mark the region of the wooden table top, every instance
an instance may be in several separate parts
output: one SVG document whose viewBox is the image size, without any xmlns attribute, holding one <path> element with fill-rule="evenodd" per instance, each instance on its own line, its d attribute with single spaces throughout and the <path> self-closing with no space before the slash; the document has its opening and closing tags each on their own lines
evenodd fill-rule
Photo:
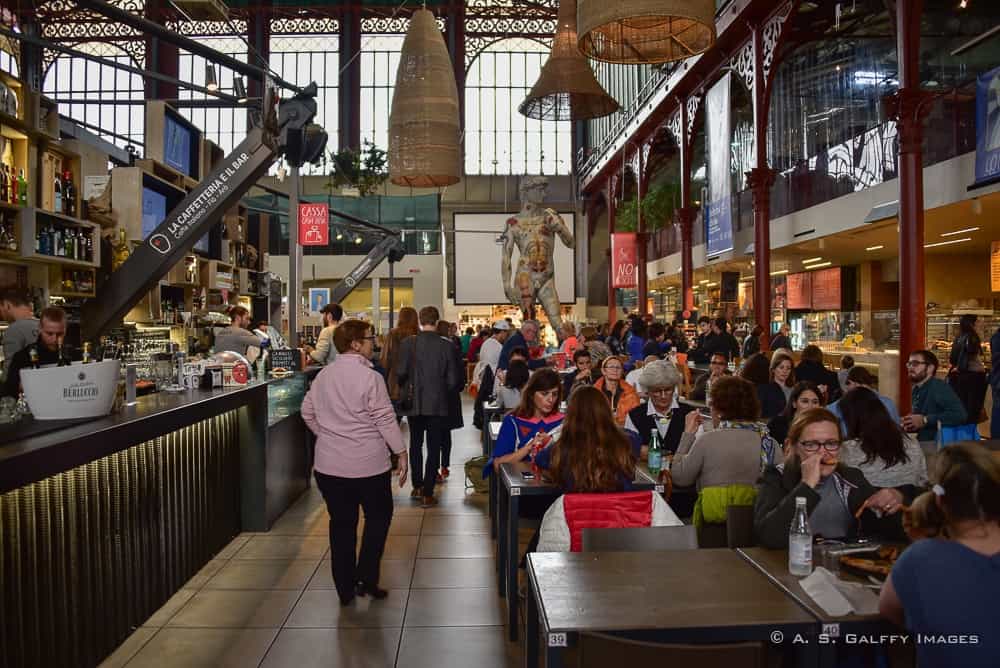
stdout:
<svg viewBox="0 0 1000 668">
<path fill-rule="evenodd" d="M 759 547 L 738 548 L 740 554 L 769 578 L 780 588 L 806 608 L 824 623 L 841 622 L 868 622 L 881 620 L 880 615 L 858 615 L 854 614 L 838 617 L 829 616 L 804 590 L 799 583 L 800 579 L 788 572 L 788 550 L 772 550 Z M 862 578 L 843 572 L 840 576 L 845 581 L 866 582 Z M 877 591 L 873 590 L 877 596 Z"/>
<path fill-rule="evenodd" d="M 530 495 L 563 494 L 561 487 L 541 476 L 536 476 L 532 479 L 526 479 L 522 474 L 526 472 L 532 472 L 532 466 L 527 461 L 501 464 L 500 479 L 507 489 L 511 490 L 512 495 Z M 646 490 L 653 490 L 657 485 L 656 481 L 643 469 L 637 467 L 635 479 L 633 483 L 635 491 Z"/>
<path fill-rule="evenodd" d="M 733 550 L 726 549 L 701 549 L 667 552 L 563 553 L 532 553 L 528 555 L 529 574 L 535 584 L 540 617 L 549 632 L 636 631 L 658 629 L 703 629 L 779 625 L 815 625 L 816 619 L 776 587 L 758 570 Z"/>
</svg>

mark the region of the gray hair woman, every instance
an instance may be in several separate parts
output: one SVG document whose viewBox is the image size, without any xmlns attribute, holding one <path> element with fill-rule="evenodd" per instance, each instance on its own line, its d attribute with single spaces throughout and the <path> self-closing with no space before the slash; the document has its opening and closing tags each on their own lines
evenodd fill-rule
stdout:
<svg viewBox="0 0 1000 668">
<path fill-rule="evenodd" d="M 644 458 L 648 449 L 650 434 L 654 428 L 658 431 L 664 448 L 672 452 L 677 448 L 684 429 L 684 419 L 691 407 L 679 405 L 677 401 L 677 389 L 683 380 L 674 363 L 664 360 L 658 360 L 644 366 L 639 377 L 639 381 L 649 397 L 629 413 L 625 423 L 625 430 L 630 437 L 637 456 Z"/>
</svg>

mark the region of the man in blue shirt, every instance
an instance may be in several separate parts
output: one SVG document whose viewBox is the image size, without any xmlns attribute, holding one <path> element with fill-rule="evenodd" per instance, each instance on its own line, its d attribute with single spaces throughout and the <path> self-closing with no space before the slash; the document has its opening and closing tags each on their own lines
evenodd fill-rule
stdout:
<svg viewBox="0 0 1000 668">
<path fill-rule="evenodd" d="M 500 370 L 506 371 L 510 360 L 510 354 L 513 349 L 520 347 L 530 351 L 530 345 L 536 341 L 540 330 L 540 326 L 538 322 L 534 320 L 525 320 L 522 324 L 520 330 L 511 335 L 504 344 L 499 357 L 498 366 Z M 547 365 L 546 359 L 528 360 L 528 363 L 529 368 L 533 370 Z"/>
<path fill-rule="evenodd" d="M 875 393 L 883 404 L 893 421 L 898 424 L 901 420 L 896 405 L 890 397 L 881 394 L 875 389 L 876 379 L 865 367 L 855 366 L 849 370 L 845 384 L 845 390 L 850 391 L 856 388 L 865 388 Z M 838 418 L 845 433 L 847 429 L 837 400 L 825 407 Z"/>
<path fill-rule="evenodd" d="M 944 426 L 958 426 L 966 423 L 967 419 L 965 408 L 954 390 L 944 381 L 936 377 L 939 361 L 931 351 L 919 350 L 911 353 L 906 364 L 909 378 L 912 385 L 911 396 L 912 413 L 902 418 L 902 427 L 908 432 L 916 432 L 919 441 L 936 441 L 938 421 Z"/>
</svg>

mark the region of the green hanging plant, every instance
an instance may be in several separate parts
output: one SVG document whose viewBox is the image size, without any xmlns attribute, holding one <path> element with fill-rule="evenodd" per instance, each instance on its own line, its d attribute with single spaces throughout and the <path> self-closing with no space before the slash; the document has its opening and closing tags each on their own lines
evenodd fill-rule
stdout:
<svg viewBox="0 0 1000 668">
<path fill-rule="evenodd" d="M 671 182 L 664 182 L 651 187 L 642 200 L 641 209 L 645 226 L 648 231 L 654 231 L 672 225 L 676 203 L 679 199 L 679 184 Z"/>
<path fill-rule="evenodd" d="M 622 232 L 637 232 L 638 224 L 639 205 L 636 197 L 620 203 L 615 211 L 615 230 Z"/>
<path fill-rule="evenodd" d="M 329 158 L 331 169 L 326 189 L 331 190 L 335 188 L 352 187 L 357 189 L 362 197 L 375 194 L 389 176 L 388 172 L 387 153 L 370 142 L 365 140 L 360 150 L 349 148 L 330 153 Z"/>
</svg>

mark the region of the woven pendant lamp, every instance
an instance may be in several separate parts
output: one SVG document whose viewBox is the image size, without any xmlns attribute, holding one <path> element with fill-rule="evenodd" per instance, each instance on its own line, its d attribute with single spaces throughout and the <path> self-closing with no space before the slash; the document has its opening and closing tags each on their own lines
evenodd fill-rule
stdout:
<svg viewBox="0 0 1000 668">
<path fill-rule="evenodd" d="M 519 112 L 530 118 L 542 120 L 582 120 L 606 116 L 618 110 L 620 106 L 603 88 L 597 80 L 589 64 L 577 47 L 576 15 L 577 0 L 560 0 L 557 27 L 550 54 L 529 94 L 519 107 Z"/>
<path fill-rule="evenodd" d="M 578 14 L 579 48 L 586 57 L 606 62 L 625 64 L 663 63 L 687 58 L 704 52 L 715 43 L 715 0 L 618 0 L 579 0 Z"/>
<path fill-rule="evenodd" d="M 401 50 L 389 123 L 389 141 L 388 156 L 390 180 L 393 184 L 417 188 L 433 188 L 451 185 L 458 182 L 461 176 L 459 102 L 453 67 L 442 35 L 438 29 L 432 12 L 419 8 L 413 15 Z"/>
</svg>

